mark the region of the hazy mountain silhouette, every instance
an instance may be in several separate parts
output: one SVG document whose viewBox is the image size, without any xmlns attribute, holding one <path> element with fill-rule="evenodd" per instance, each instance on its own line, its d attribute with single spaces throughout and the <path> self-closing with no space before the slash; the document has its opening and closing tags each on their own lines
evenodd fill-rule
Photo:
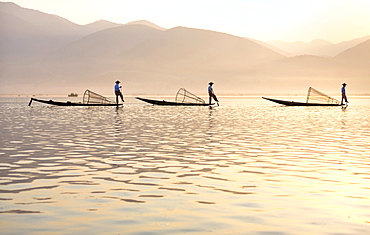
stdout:
<svg viewBox="0 0 370 235">
<path fill-rule="evenodd" d="M 48 14 L 35 10 L 23 8 L 13 3 L 7 2 L 0 2 L 0 32 L 2 32 L 2 37 L 0 37 L 0 52 L 2 55 L 0 60 L 8 56 L 20 55 L 23 56 L 32 56 L 52 51 L 69 43 L 95 32 L 110 28 L 117 27 L 121 25 L 104 20 L 100 20 L 90 24 L 84 25 L 79 25 L 55 15 Z M 155 25 L 147 21 L 130 22 L 129 24 L 140 24 L 151 25 L 152 27 L 156 27 Z"/>
<path fill-rule="evenodd" d="M 346 70 L 344 71 L 344 75 L 349 78 L 354 78 L 355 83 L 354 90 L 358 89 L 368 94 L 370 93 L 370 69 L 369 71 L 370 65 L 370 39 L 357 45 L 341 53 L 334 59 L 338 61 L 345 65 Z"/>
<path fill-rule="evenodd" d="M 0 52 L 3 56 L 0 59 L 4 59 L 4 57 L 13 57 L 14 55 L 27 56 L 32 56 L 49 51 L 77 39 L 88 32 L 81 31 L 82 27 L 56 15 L 52 15 L 29 9 L 22 8 L 13 3 L 8 3 L 0 2 L 0 30 L 2 33 L 0 40 L 1 45 Z"/>
<path fill-rule="evenodd" d="M 41 36 L 43 38 L 48 37 L 46 33 L 37 27 L 36 27 L 30 23 L 8 13 L 0 12 L 0 30 L 1 34 L 0 41 L 0 61 L 16 56 L 21 55 L 26 55 L 32 51 L 37 51 L 39 45 L 38 40 Z"/>
<path fill-rule="evenodd" d="M 31 24 L 38 28 L 43 29 L 43 31 L 50 35 L 54 35 L 67 36 L 67 35 L 79 33 L 79 25 L 73 23 L 61 17 L 54 15 L 48 14 L 35 10 L 23 8 L 19 6 L 14 3 L 8 2 L 0 2 L 0 12 L 4 12 L 10 14 Z"/>
<path fill-rule="evenodd" d="M 330 42 L 323 40 L 322 40 L 317 39 L 309 43 L 307 43 L 300 41 L 293 42 L 275 41 L 270 41 L 268 42 L 269 44 L 287 52 L 294 56 L 297 55 L 303 55 L 307 54 L 310 55 L 327 56 L 331 56 L 337 52 L 333 52 L 333 44 Z"/>
<path fill-rule="evenodd" d="M 335 58 L 348 64 L 350 64 L 356 67 L 362 68 L 368 70 L 370 67 L 370 39 L 357 45 L 351 48 L 346 50 L 335 57 Z"/>
<path fill-rule="evenodd" d="M 260 63 L 284 58 L 283 56 L 247 39 L 223 33 L 205 30 L 181 27 L 177 27 L 160 33 L 154 38 L 142 42 L 129 50 L 120 57 L 127 61 L 138 61 L 153 65 L 153 68 L 158 69 L 159 67 L 182 72 L 189 69 L 210 73 L 214 70 L 220 71 L 225 70 L 243 70 Z"/>
<path fill-rule="evenodd" d="M 266 42 L 273 46 L 289 53 L 294 56 L 297 55 L 306 55 L 328 56 L 332 57 L 337 55 L 345 50 L 355 46 L 362 42 L 366 41 L 366 40 L 370 39 L 370 34 L 369 36 L 358 38 L 348 41 L 341 42 L 336 44 L 323 40 L 317 39 L 309 43 L 306 43 L 301 41 L 293 42 L 276 41 L 272 41 Z"/>
<path fill-rule="evenodd" d="M 0 94 L 28 94 L 33 93 L 66 94 L 73 92 L 82 92 L 87 88 L 111 95 L 114 81 L 120 79 L 124 88 L 124 93 L 173 94 L 182 86 L 196 93 L 206 94 L 205 88 L 210 80 L 214 80 L 216 93 L 304 93 L 308 86 L 313 86 L 328 92 L 337 93 L 341 83 L 345 81 L 349 84 L 348 88 L 357 93 L 369 92 L 370 85 L 368 68 L 369 54 L 369 41 L 347 48 L 359 39 L 346 43 L 346 50 L 335 57 L 324 57 L 309 55 L 288 57 L 284 52 L 254 39 L 247 39 L 224 33 L 183 27 L 177 27 L 167 30 L 147 21 L 137 21 L 126 24 L 118 24 L 102 20 L 84 26 L 75 24 L 63 18 L 33 10 L 22 8 L 12 3 L 0 3 L 0 72 Z M 311 45 L 326 47 L 332 46 L 329 42 L 317 41 Z"/>
<path fill-rule="evenodd" d="M 149 21 L 145 20 L 136 20 L 138 21 L 133 21 L 126 24 L 127 25 L 133 25 L 131 24 L 139 25 L 143 25 L 148 26 L 155 29 L 163 31 L 164 30 L 166 30 L 166 28 L 161 27 Z"/>
<path fill-rule="evenodd" d="M 246 38 L 253 41 L 257 43 L 274 51 L 280 54 L 287 56 L 293 56 L 292 54 L 277 47 L 272 45 L 272 44 L 255 39 L 251 38 Z"/>
<path fill-rule="evenodd" d="M 39 79 L 45 81 L 56 76 L 63 77 L 65 82 L 69 82 L 101 86 L 98 81 L 110 81 L 120 77 L 128 78 L 125 83 L 134 88 L 147 92 L 153 91 L 153 86 L 142 86 L 150 82 L 157 84 L 155 92 L 168 92 L 168 88 L 176 89 L 180 86 L 194 85 L 194 83 L 200 82 L 207 84 L 208 80 L 220 77 L 227 80 L 234 79 L 235 74 L 240 74 L 258 64 L 269 62 L 285 58 L 285 57 L 273 51 L 247 39 L 226 34 L 212 31 L 178 27 L 169 30 L 163 31 L 142 25 L 130 24 L 103 30 L 84 37 L 59 49 L 54 52 L 43 57 L 43 67 L 41 71 L 47 72 L 39 75 Z M 230 86 L 229 82 L 225 80 L 226 86 Z M 141 79 L 141 85 L 137 82 Z"/>
<path fill-rule="evenodd" d="M 141 42 L 154 37 L 161 31 L 144 25 L 130 24 L 106 29 L 90 34 L 82 38 L 64 46 L 52 53 L 52 57 L 48 57 L 48 59 L 55 57 L 55 59 L 59 58 L 58 63 L 67 60 L 74 63 L 80 61 L 94 61 L 99 62 L 109 60 L 115 60 L 117 56 Z"/>
<path fill-rule="evenodd" d="M 83 31 L 85 31 L 87 35 L 88 34 L 110 28 L 121 26 L 123 24 L 119 24 L 104 20 L 100 20 L 83 26 Z"/>
</svg>

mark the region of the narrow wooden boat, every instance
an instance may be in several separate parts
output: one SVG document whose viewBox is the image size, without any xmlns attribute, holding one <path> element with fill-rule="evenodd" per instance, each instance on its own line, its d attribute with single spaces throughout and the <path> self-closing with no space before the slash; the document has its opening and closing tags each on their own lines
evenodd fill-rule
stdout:
<svg viewBox="0 0 370 235">
<path fill-rule="evenodd" d="M 288 106 L 341 106 L 340 104 L 316 103 L 310 103 L 302 102 L 290 101 L 274 99 L 270 98 L 262 97 L 264 99 L 280 104 Z"/>
<path fill-rule="evenodd" d="M 50 100 L 44 100 L 33 98 L 32 97 L 29 103 L 29 107 L 31 105 L 32 101 L 35 101 L 46 104 L 60 106 L 117 106 L 117 104 L 111 103 L 104 104 L 92 103 L 77 103 L 68 101 L 66 102 L 62 102 Z M 123 104 L 118 104 L 119 106 Z"/>
<path fill-rule="evenodd" d="M 145 102 L 155 105 L 173 106 L 205 106 L 214 105 L 214 103 L 208 104 L 210 103 L 193 103 L 175 102 L 171 101 L 159 100 L 148 99 L 144 98 L 136 97 L 138 99 Z"/>
<path fill-rule="evenodd" d="M 337 100 L 315 89 L 311 87 L 309 87 L 307 95 L 306 102 L 300 102 L 281 100 L 263 97 L 262 98 L 276 103 L 288 106 L 341 106 L 340 102 Z"/>
<path fill-rule="evenodd" d="M 32 97 L 29 103 L 29 107 L 32 103 L 32 101 L 36 101 L 42 103 L 59 106 L 120 106 L 123 104 L 117 104 L 112 100 L 101 95 L 91 91 L 87 89 L 84 93 L 83 98 L 83 102 L 71 102 L 69 101 L 65 102 L 61 102 L 50 100 L 44 100 L 33 98 Z"/>
<path fill-rule="evenodd" d="M 207 106 L 214 105 L 214 103 L 208 104 L 210 103 L 206 103 L 203 99 L 188 91 L 184 88 L 180 88 L 177 93 L 175 97 L 175 101 L 156 100 L 143 98 L 137 97 L 136 98 L 142 101 L 155 105 L 176 106 Z"/>
</svg>

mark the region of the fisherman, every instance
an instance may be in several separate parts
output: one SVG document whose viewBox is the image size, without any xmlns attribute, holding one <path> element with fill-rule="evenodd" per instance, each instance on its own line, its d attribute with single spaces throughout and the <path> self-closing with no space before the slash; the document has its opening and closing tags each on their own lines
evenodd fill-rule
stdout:
<svg viewBox="0 0 370 235">
<path fill-rule="evenodd" d="M 114 86 L 115 96 L 116 94 L 116 102 L 118 106 L 118 97 L 120 96 L 123 103 L 124 101 L 123 96 L 120 89 L 123 87 L 121 86 L 119 86 L 120 81 L 117 80 L 115 83 L 116 83 Z"/>
<path fill-rule="evenodd" d="M 212 86 L 214 84 L 213 82 L 209 82 L 208 90 L 209 98 L 209 104 L 211 104 L 212 98 L 217 102 L 217 105 L 219 105 L 218 102 L 219 102 L 215 94 L 214 93 Z"/>
<path fill-rule="evenodd" d="M 347 84 L 345 83 L 342 84 L 341 92 L 342 94 L 341 105 L 344 105 L 343 101 L 346 101 L 344 102 L 348 103 L 347 96 L 346 97 L 346 92 L 345 88 Z"/>
</svg>

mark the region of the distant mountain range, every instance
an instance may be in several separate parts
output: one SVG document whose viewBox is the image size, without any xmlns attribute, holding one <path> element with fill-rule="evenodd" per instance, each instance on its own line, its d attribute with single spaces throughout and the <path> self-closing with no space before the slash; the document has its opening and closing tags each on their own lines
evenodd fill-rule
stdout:
<svg viewBox="0 0 370 235">
<path fill-rule="evenodd" d="M 307 43 L 300 41 L 295 42 L 273 41 L 269 41 L 268 44 L 288 53 L 288 55 L 292 56 L 301 55 L 307 55 L 327 56 L 331 57 L 335 56 L 348 49 L 357 45 L 370 39 L 370 35 L 361 38 L 357 38 L 349 41 L 345 41 L 340 43 L 334 44 L 330 42 L 324 40 L 316 39 L 309 43 Z"/>
<path fill-rule="evenodd" d="M 106 94 L 111 94 L 115 79 L 121 80 L 125 94 L 175 94 L 178 88 L 184 87 L 196 93 L 206 95 L 205 91 L 209 81 L 215 81 L 215 90 L 220 94 L 244 94 L 287 93 L 291 94 L 304 93 L 309 85 L 330 93 L 337 94 L 342 82 L 347 82 L 349 90 L 358 93 L 370 93 L 369 65 L 370 57 L 370 41 L 368 37 L 338 44 L 320 41 L 315 41 L 308 46 L 285 44 L 281 42 L 267 43 L 218 32 L 182 27 L 166 29 L 144 20 L 122 24 L 118 24 L 102 20 L 86 25 L 77 25 L 61 17 L 23 8 L 13 3 L 0 2 L 0 81 L 0 94 L 68 94 L 73 91 L 81 93 L 87 88 Z M 307 50 L 306 55 L 299 55 L 299 46 L 301 51 Z"/>
</svg>

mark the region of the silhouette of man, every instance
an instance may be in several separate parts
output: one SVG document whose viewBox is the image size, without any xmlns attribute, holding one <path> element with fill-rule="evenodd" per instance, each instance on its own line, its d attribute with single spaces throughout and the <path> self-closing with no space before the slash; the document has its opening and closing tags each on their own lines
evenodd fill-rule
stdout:
<svg viewBox="0 0 370 235">
<path fill-rule="evenodd" d="M 347 84 L 345 83 L 342 84 L 341 92 L 342 94 L 341 105 L 345 104 L 343 102 L 344 100 L 347 104 L 348 102 L 346 94 L 346 89 L 345 89 Z"/>
<path fill-rule="evenodd" d="M 114 89 L 116 97 L 116 102 L 118 106 L 118 97 L 120 97 L 123 103 L 124 101 L 123 96 L 121 92 L 120 88 L 122 88 L 122 86 L 119 86 L 120 81 L 117 80 L 115 83 L 117 84 L 114 85 Z"/>
<path fill-rule="evenodd" d="M 215 94 L 214 93 L 212 85 L 214 84 L 213 82 L 209 82 L 208 90 L 209 98 L 209 104 L 211 104 L 212 98 L 217 102 L 217 105 L 219 105 L 218 102 L 219 102 Z"/>
</svg>

